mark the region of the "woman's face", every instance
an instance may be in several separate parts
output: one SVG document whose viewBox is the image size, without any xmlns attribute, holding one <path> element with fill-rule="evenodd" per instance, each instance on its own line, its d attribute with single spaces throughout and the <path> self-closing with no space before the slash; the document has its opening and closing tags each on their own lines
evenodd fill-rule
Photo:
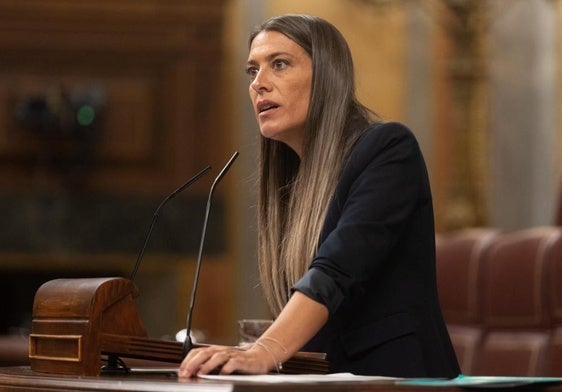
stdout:
<svg viewBox="0 0 562 392">
<path fill-rule="evenodd" d="M 247 72 L 250 78 L 249 92 L 261 134 L 265 137 L 280 141 L 288 145 L 300 156 L 302 151 L 304 128 L 310 101 L 312 81 L 312 62 L 310 57 L 304 49 L 283 34 L 275 31 L 262 31 L 253 40 L 250 49 L 247 66 Z"/>
</svg>

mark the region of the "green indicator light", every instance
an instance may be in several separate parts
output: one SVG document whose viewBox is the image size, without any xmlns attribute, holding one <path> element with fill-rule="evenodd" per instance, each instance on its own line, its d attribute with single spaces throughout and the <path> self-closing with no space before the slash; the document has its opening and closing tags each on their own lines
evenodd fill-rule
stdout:
<svg viewBox="0 0 562 392">
<path fill-rule="evenodd" d="M 78 124 L 82 126 L 88 126 L 92 124 L 95 118 L 95 110 L 89 105 L 82 105 L 77 112 L 76 117 Z"/>
</svg>

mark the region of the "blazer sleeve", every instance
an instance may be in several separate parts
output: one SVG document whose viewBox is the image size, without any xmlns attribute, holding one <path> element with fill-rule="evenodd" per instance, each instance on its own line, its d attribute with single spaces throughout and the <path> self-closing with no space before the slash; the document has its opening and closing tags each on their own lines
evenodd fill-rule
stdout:
<svg viewBox="0 0 562 392">
<path fill-rule="evenodd" d="M 419 204 L 431 200 L 429 186 L 426 191 L 422 185 L 427 175 L 422 155 L 414 135 L 405 127 L 396 123 L 388 123 L 370 128 L 355 146 L 344 168 L 328 211 L 318 250 L 307 272 L 292 288 L 325 305 L 331 314 L 335 313 L 344 300 L 362 291 L 362 284 L 379 271 L 382 264 L 392 262 L 388 256 Z"/>
</svg>

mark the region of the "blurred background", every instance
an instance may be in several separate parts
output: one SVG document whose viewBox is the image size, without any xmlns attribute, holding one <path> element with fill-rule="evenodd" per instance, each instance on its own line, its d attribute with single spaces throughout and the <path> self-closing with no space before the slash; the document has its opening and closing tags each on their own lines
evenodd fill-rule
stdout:
<svg viewBox="0 0 562 392">
<path fill-rule="evenodd" d="M 92 2 L 65 0 L 0 0 L 0 252 L 1 334 L 23 336 L 29 333 L 33 296 L 42 282 L 58 278 L 130 275 L 155 209 L 164 197 L 209 163 L 214 171 L 169 203 L 162 211 L 135 281 L 140 291 L 137 306 L 150 337 L 170 338 L 184 326 L 207 194 L 213 178 L 236 149 L 241 156 L 217 190 L 206 240 L 193 324 L 207 342 L 236 344 L 238 318 L 269 318 L 260 290 L 255 255 L 255 173 L 257 158 L 257 128 L 247 96 L 247 79 L 244 73 L 248 32 L 265 18 L 282 13 L 309 13 L 325 18 L 339 28 L 348 41 L 355 60 L 359 98 L 384 119 L 405 122 L 417 135 L 428 164 L 433 190 L 437 232 L 444 233 L 467 227 L 494 227 L 505 231 L 560 223 L 562 127 L 560 97 L 562 62 L 562 0 L 233 0 L 99 0 Z"/>
</svg>

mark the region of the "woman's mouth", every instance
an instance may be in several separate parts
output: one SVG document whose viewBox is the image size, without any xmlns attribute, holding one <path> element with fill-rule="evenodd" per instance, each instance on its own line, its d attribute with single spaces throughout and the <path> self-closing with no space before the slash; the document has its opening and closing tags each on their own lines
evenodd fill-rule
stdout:
<svg viewBox="0 0 562 392">
<path fill-rule="evenodd" d="M 263 113 L 279 107 L 279 105 L 275 104 L 276 103 L 266 101 L 262 101 L 257 104 L 257 110 L 258 114 L 262 114 Z"/>
</svg>

